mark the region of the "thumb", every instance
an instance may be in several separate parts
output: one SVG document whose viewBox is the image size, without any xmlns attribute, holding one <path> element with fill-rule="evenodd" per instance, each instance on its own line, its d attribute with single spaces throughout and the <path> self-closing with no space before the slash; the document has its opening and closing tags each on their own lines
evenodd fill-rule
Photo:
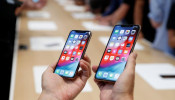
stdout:
<svg viewBox="0 0 175 100">
<path fill-rule="evenodd" d="M 135 53 L 131 53 L 128 59 L 126 67 L 123 72 L 119 78 L 116 82 L 115 85 L 116 91 L 121 92 L 128 92 L 133 93 L 134 84 L 135 74 L 135 69 L 137 54 Z"/>
<path fill-rule="evenodd" d="M 56 67 L 57 63 L 56 61 L 56 63 L 49 65 L 49 66 L 46 70 L 46 72 L 53 73 Z"/>
</svg>

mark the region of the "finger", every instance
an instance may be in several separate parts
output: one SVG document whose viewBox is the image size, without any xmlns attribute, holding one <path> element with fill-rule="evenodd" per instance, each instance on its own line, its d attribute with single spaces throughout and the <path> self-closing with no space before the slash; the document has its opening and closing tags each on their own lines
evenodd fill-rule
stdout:
<svg viewBox="0 0 175 100">
<path fill-rule="evenodd" d="M 97 85 L 99 88 L 100 89 L 106 84 L 102 81 L 97 81 L 95 78 L 94 81 Z"/>
<path fill-rule="evenodd" d="M 98 66 L 92 66 L 92 69 L 95 74 L 98 68 Z"/>
<path fill-rule="evenodd" d="M 97 81 L 94 77 L 94 82 L 96 83 L 100 90 L 105 84 L 105 83 L 101 81 Z M 98 66 L 92 66 L 92 69 L 95 74 L 98 68 Z"/>
<path fill-rule="evenodd" d="M 56 67 L 57 63 L 56 61 L 56 63 L 49 65 L 49 66 L 46 70 L 46 71 L 51 72 L 53 73 Z"/>
<path fill-rule="evenodd" d="M 90 66 L 88 66 L 82 61 L 80 61 L 80 66 L 82 69 L 82 73 L 80 77 L 83 82 L 86 82 L 87 80 L 90 76 Z"/>
<path fill-rule="evenodd" d="M 132 52 L 128 58 L 127 65 L 126 64 L 126 69 L 124 69 L 131 72 L 135 72 L 135 68 L 137 55 L 134 51 L 133 54 Z"/>
<path fill-rule="evenodd" d="M 86 55 L 84 55 L 83 60 L 84 60 L 91 64 L 91 62 L 90 58 Z"/>
<path fill-rule="evenodd" d="M 124 71 L 115 83 L 115 86 L 113 87 L 117 88 L 121 87 L 120 88 L 125 90 L 126 91 L 131 91 L 134 89 L 130 89 L 134 87 L 135 73 L 135 69 L 137 54 L 135 53 L 131 53 L 129 57 L 128 58 L 127 64 L 125 70 Z"/>
<path fill-rule="evenodd" d="M 90 73 L 89 74 L 91 77 L 91 70 L 90 65 L 91 67 L 90 63 L 84 60 L 81 60 L 81 62 L 82 62 L 88 67 L 90 67 L 88 69 Z"/>
<path fill-rule="evenodd" d="M 137 55 L 136 53 L 131 53 L 128 58 L 127 64 L 125 69 L 123 73 L 121 75 L 118 80 L 121 80 L 121 78 L 123 82 L 125 80 L 126 81 L 127 80 L 131 82 L 131 80 L 134 80 L 135 72 L 136 59 Z"/>
</svg>

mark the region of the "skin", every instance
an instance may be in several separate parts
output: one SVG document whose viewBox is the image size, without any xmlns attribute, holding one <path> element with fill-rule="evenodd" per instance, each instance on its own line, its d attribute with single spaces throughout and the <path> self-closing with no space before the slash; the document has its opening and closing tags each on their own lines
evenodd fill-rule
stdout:
<svg viewBox="0 0 175 100">
<path fill-rule="evenodd" d="M 72 100 L 81 92 L 85 85 L 87 81 L 91 74 L 90 63 L 91 63 L 89 58 L 86 55 L 83 60 L 80 61 L 80 66 L 82 69 L 82 71 L 78 72 L 78 75 L 76 79 L 74 80 L 63 79 L 63 78 L 58 75 L 53 73 L 53 72 L 55 68 L 56 64 L 49 66 L 45 72 L 43 73 L 42 80 L 42 92 L 38 100 Z M 100 81 L 95 80 L 95 81 L 98 86 L 100 90 L 100 100 L 133 100 L 134 83 L 135 77 L 135 69 L 137 54 L 135 53 L 131 53 L 128 59 L 128 61 L 126 67 L 124 71 L 119 78 L 115 83 L 116 84 L 102 82 Z M 97 66 L 93 66 L 92 69 L 95 73 L 97 69 Z"/>
<path fill-rule="evenodd" d="M 105 25 L 115 25 L 124 18 L 129 10 L 130 6 L 124 3 L 122 4 L 121 5 L 112 15 L 111 15 L 104 17 L 99 18 L 98 21 L 100 24 Z"/>
<path fill-rule="evenodd" d="M 168 30 L 168 35 L 169 41 L 168 39 L 169 45 L 171 48 L 175 48 L 175 30 L 171 29 Z"/>
<path fill-rule="evenodd" d="M 76 79 L 72 80 L 60 77 L 60 76 L 54 73 L 53 73 L 56 66 L 56 62 L 54 65 L 49 66 L 45 72 L 43 73 L 42 78 L 42 92 L 38 100 L 72 100 L 81 92 L 85 85 L 88 79 L 91 75 L 91 70 L 90 66 L 91 62 L 88 56 L 84 56 L 84 57 L 80 62 L 80 66 L 82 69 L 83 70 L 79 71 L 77 76 Z"/>
<path fill-rule="evenodd" d="M 134 24 L 138 25 L 142 25 L 143 13 L 143 9 L 145 2 L 145 0 L 136 0 L 134 11 Z M 138 39 L 142 39 L 144 37 L 142 32 L 140 32 Z"/>
<path fill-rule="evenodd" d="M 137 54 L 135 53 L 131 53 L 128 59 L 128 61 L 126 67 L 124 71 L 119 78 L 114 84 L 110 83 L 106 83 L 101 81 L 98 81 L 94 79 L 94 80 L 98 86 L 100 90 L 100 100 L 133 100 L 134 83 L 135 77 L 135 69 Z M 95 72 L 96 73 L 98 66 L 93 66 L 92 68 L 93 72 Z"/>
<path fill-rule="evenodd" d="M 154 20 L 150 19 L 150 24 L 151 22 L 152 27 L 156 29 L 161 26 L 161 23 L 155 22 Z"/>
<path fill-rule="evenodd" d="M 35 3 L 31 0 L 18 0 L 24 3 L 19 7 L 16 9 L 15 14 L 15 15 L 19 15 L 23 10 L 37 10 L 42 8 L 47 4 L 47 0 L 39 0 L 39 2 Z"/>
</svg>

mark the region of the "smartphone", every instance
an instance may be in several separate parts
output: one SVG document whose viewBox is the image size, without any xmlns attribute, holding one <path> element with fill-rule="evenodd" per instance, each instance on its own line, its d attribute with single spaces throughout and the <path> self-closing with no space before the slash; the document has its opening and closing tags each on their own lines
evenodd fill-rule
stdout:
<svg viewBox="0 0 175 100">
<path fill-rule="evenodd" d="M 97 71 L 95 75 L 95 79 L 99 81 L 113 82 L 117 81 L 117 80 L 121 74 L 123 72 L 126 65 L 129 54 L 132 52 L 136 43 L 137 38 L 140 30 L 140 26 L 138 25 L 116 25 L 113 30 L 110 37 L 104 52 L 99 65 Z"/>
<path fill-rule="evenodd" d="M 69 35 L 63 49 L 58 61 L 58 62 L 54 71 L 54 73 L 55 73 L 63 77 L 70 78 L 74 79 L 79 68 L 79 63 L 81 58 L 82 59 L 84 55 L 86 50 L 91 37 L 91 32 L 89 31 L 76 30 L 72 30 Z"/>
</svg>

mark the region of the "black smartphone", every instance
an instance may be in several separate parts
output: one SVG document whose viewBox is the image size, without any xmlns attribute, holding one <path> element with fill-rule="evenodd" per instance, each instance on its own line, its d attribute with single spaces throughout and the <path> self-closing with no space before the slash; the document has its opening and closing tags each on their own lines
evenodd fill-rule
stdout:
<svg viewBox="0 0 175 100">
<path fill-rule="evenodd" d="M 99 81 L 114 82 L 115 82 L 124 70 L 124 69 L 126 65 L 129 54 L 132 52 L 136 43 L 137 38 L 140 30 L 140 26 L 138 25 L 116 25 L 113 30 L 109 39 L 105 50 L 102 57 L 96 73 L 95 75 L 95 79 Z"/>
<path fill-rule="evenodd" d="M 54 71 L 54 73 L 55 73 L 63 77 L 70 78 L 75 78 L 77 72 L 79 68 L 79 64 L 80 60 L 81 59 L 83 58 L 89 42 L 91 37 L 91 32 L 89 31 L 76 30 L 72 30 L 69 35 L 63 49 L 58 61 L 58 62 Z"/>
</svg>

